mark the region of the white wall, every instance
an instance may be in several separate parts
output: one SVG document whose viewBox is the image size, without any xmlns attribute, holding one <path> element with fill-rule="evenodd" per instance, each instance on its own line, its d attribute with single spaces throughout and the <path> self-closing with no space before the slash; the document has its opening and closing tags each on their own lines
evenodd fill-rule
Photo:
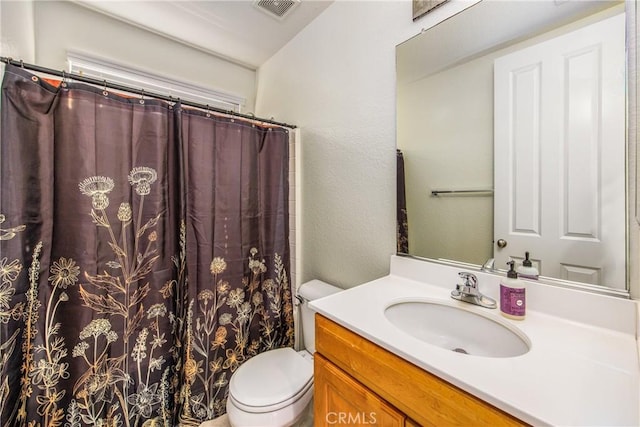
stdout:
<svg viewBox="0 0 640 427">
<path fill-rule="evenodd" d="M 430 196 L 433 190 L 493 189 L 493 72 L 493 57 L 484 56 L 414 82 L 398 83 L 398 125 L 397 146 L 404 152 L 410 254 L 431 258 L 441 258 L 481 264 L 493 256 L 493 198 L 491 194 L 467 196 Z"/>
<path fill-rule="evenodd" d="M 33 2 L 29 1 L 6 1 L 0 1 L 0 56 L 11 57 L 30 63 L 35 61 L 35 50 L 33 16 Z"/>
<path fill-rule="evenodd" d="M 301 127 L 302 193 L 302 282 L 316 277 L 346 288 L 389 274 L 389 256 L 395 252 L 396 110 L 395 45 L 403 41 L 469 5 L 468 1 L 450 1 L 417 21 L 412 23 L 411 1 L 350 1 L 338 0 L 260 68 L 256 109 L 258 115 L 275 117 Z"/>
<path fill-rule="evenodd" d="M 65 69 L 67 50 L 73 50 L 158 74 L 218 90 L 246 98 L 246 103 L 242 111 L 253 111 L 255 99 L 256 71 L 243 67 L 145 30 L 109 17 L 70 2 L 48 1 L 35 1 L 33 5 L 33 19 L 35 23 L 35 62 L 39 65 L 56 69 Z"/>
</svg>

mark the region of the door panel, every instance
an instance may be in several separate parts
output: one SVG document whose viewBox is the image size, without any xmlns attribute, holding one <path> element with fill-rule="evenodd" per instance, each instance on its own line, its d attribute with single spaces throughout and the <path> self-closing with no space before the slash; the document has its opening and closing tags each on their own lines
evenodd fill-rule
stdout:
<svg viewBox="0 0 640 427">
<path fill-rule="evenodd" d="M 498 58 L 494 64 L 495 199 L 494 220 L 494 240 L 503 239 L 509 242 L 505 248 L 494 247 L 496 266 L 504 269 L 509 259 L 522 260 L 526 250 L 537 261 L 542 275 L 620 288 L 625 287 L 625 66 L 624 14 L 620 14 L 572 32 Z"/>
<path fill-rule="evenodd" d="M 513 187 L 511 192 L 514 196 L 511 201 L 513 213 L 512 225 L 512 232 L 536 236 L 541 235 L 540 176 L 541 171 L 540 156 L 540 140 L 541 72 L 541 64 L 537 63 L 513 71 L 512 78 L 511 95 L 509 100 L 514 116 L 514 122 L 519 125 L 513 128 L 511 159 L 514 168 L 510 174 Z"/>
</svg>

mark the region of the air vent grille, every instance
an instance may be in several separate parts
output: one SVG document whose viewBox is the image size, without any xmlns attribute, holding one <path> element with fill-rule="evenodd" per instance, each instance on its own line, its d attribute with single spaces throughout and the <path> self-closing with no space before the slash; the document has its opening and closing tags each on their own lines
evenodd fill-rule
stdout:
<svg viewBox="0 0 640 427">
<path fill-rule="evenodd" d="M 300 0 L 257 0 L 253 2 L 255 7 L 273 17 L 278 19 L 282 19 L 296 7 L 300 2 Z"/>
</svg>

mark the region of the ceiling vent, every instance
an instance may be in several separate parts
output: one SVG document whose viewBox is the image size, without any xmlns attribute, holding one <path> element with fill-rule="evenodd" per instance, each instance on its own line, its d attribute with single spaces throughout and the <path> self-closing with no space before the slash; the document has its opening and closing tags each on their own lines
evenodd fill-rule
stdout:
<svg viewBox="0 0 640 427">
<path fill-rule="evenodd" d="M 289 13 L 299 5 L 301 0 L 255 0 L 253 4 L 259 10 L 263 11 L 270 16 L 280 20 L 284 19 Z"/>
</svg>

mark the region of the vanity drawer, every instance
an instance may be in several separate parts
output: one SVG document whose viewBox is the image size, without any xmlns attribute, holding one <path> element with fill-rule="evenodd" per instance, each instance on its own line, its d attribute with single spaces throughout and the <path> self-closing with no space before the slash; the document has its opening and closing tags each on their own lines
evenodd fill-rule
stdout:
<svg viewBox="0 0 640 427">
<path fill-rule="evenodd" d="M 527 424 L 414 365 L 343 327 L 316 313 L 316 351 L 393 406 L 421 425 L 428 426 L 460 425 L 465 426 L 521 426 Z"/>
</svg>

